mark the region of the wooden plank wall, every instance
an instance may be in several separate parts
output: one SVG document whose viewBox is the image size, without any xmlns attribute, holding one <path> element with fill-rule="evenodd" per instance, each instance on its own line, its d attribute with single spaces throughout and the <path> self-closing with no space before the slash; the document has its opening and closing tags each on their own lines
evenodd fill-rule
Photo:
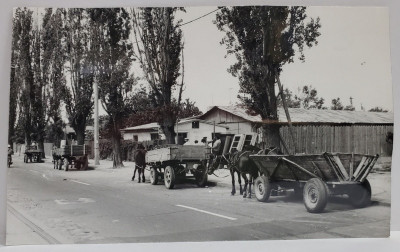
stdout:
<svg viewBox="0 0 400 252">
<path fill-rule="evenodd" d="M 391 156 L 392 152 L 392 144 L 386 143 L 386 132 L 393 132 L 393 126 L 383 125 L 377 125 L 365 126 L 361 125 L 347 126 L 339 126 L 323 125 L 319 126 L 311 125 L 306 125 L 304 126 L 293 126 L 294 136 L 296 140 L 297 148 L 296 152 L 299 153 L 316 154 L 324 152 L 336 152 L 370 154 L 373 155 L 378 154 L 382 156 Z M 294 152 L 294 146 L 290 136 L 288 126 L 281 126 L 280 132 L 288 148 L 292 152 Z M 280 149 L 284 150 L 283 145 Z"/>
</svg>

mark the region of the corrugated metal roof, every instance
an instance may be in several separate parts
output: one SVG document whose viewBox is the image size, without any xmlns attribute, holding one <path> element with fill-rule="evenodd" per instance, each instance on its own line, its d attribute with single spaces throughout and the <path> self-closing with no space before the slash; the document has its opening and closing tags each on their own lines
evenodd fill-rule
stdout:
<svg viewBox="0 0 400 252">
<path fill-rule="evenodd" d="M 356 111 L 334 110 L 303 109 L 299 108 L 288 108 L 292 123 L 321 123 L 344 124 L 394 124 L 394 114 L 391 112 L 385 112 L 387 113 L 379 112 Z M 237 106 L 214 106 L 204 114 L 205 115 L 213 109 L 219 109 L 233 114 L 251 122 L 261 122 L 261 115 L 253 116 L 248 114 L 245 109 Z M 288 122 L 283 108 L 278 109 L 279 122 L 283 123 Z"/>
<path fill-rule="evenodd" d="M 333 110 L 304 109 L 296 108 L 290 108 L 289 111 L 291 119 L 293 123 L 325 123 L 348 124 L 393 124 L 394 120 L 394 114 L 391 112 L 379 112 L 357 111 Z M 279 109 L 279 122 L 287 122 L 287 119 L 283 109 Z"/>
</svg>

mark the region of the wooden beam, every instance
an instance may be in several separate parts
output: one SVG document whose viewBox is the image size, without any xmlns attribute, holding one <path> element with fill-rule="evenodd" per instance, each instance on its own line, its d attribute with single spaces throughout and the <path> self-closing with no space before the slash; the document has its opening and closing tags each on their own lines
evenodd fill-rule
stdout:
<svg viewBox="0 0 400 252">
<path fill-rule="evenodd" d="M 277 81 L 280 93 L 282 99 L 282 103 L 284 108 L 287 119 L 288 120 L 289 130 L 293 143 L 294 149 L 294 153 L 291 154 L 293 154 L 297 152 L 297 148 L 296 143 L 294 136 L 291 119 L 290 116 L 286 102 L 284 95 L 283 88 L 282 83 L 281 85 L 280 79 L 278 74 L 276 74 L 277 78 Z"/>
<path fill-rule="evenodd" d="M 306 169 L 292 161 L 287 159 L 284 157 L 282 157 L 282 160 L 285 161 L 290 164 L 298 168 L 305 173 L 311 176 L 311 177 L 318 178 L 318 176 L 316 174 L 312 173 Z"/>
</svg>

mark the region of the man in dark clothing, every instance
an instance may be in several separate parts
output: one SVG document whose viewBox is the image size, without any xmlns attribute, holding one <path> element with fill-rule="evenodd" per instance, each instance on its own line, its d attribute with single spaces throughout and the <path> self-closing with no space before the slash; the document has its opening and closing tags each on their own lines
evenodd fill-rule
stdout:
<svg viewBox="0 0 400 252">
<path fill-rule="evenodd" d="M 142 182 L 145 182 L 144 170 L 146 165 L 145 158 L 146 151 L 143 145 L 141 144 L 139 144 L 136 151 L 135 152 L 134 157 L 135 163 L 135 167 L 132 179 L 133 182 L 135 178 L 136 171 L 138 171 L 138 175 L 139 177 L 138 182 L 141 183 L 141 173 L 142 175 Z"/>
<path fill-rule="evenodd" d="M 12 155 L 14 154 L 12 149 L 10 145 L 8 145 L 8 152 L 9 164 L 12 164 Z"/>
</svg>

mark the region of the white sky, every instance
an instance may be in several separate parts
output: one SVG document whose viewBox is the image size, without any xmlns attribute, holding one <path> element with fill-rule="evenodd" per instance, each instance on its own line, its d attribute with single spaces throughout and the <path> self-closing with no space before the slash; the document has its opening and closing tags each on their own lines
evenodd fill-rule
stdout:
<svg viewBox="0 0 400 252">
<path fill-rule="evenodd" d="M 349 96 L 354 98 L 353 103 L 358 111 L 362 103 L 366 110 L 377 106 L 393 111 L 390 62 L 389 23 L 387 8 L 363 7 L 309 7 L 308 12 L 311 17 L 320 17 L 322 27 L 317 46 L 305 50 L 306 62 L 297 61 L 284 67 L 281 79 L 283 85 L 293 91 L 305 85 L 311 85 L 317 89 L 319 96 L 325 98 L 325 106 L 330 107 L 332 98 L 340 97 L 344 106 L 350 104 Z M 237 93 L 239 89 L 238 80 L 229 74 L 226 70 L 234 61 L 233 57 L 224 58 L 226 51 L 225 46 L 218 44 L 224 35 L 211 21 L 216 18 L 214 13 L 182 27 L 185 43 L 184 55 L 185 59 L 185 77 L 186 89 L 183 97 L 190 97 L 204 113 L 210 105 L 226 105 L 237 102 Z M 184 22 L 188 22 L 217 8 L 215 7 L 192 7 L 186 8 L 187 12 L 180 15 Z"/>
</svg>

